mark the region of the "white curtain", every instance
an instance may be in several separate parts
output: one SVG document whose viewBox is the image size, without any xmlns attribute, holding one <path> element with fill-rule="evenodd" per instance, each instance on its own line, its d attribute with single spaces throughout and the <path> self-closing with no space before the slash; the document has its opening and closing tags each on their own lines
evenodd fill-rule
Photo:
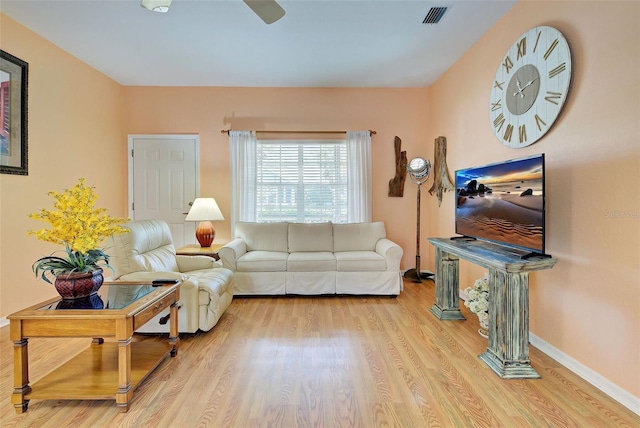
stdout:
<svg viewBox="0 0 640 428">
<path fill-rule="evenodd" d="M 348 131 L 346 140 L 347 144 L 348 172 L 348 222 L 370 222 L 372 218 L 372 181 L 371 158 L 371 140 L 370 131 Z"/>
<path fill-rule="evenodd" d="M 238 221 L 255 221 L 256 207 L 256 150 L 257 140 L 255 131 L 229 131 L 230 173 L 231 206 L 230 211 L 231 235 L 235 237 L 235 223 Z"/>
</svg>

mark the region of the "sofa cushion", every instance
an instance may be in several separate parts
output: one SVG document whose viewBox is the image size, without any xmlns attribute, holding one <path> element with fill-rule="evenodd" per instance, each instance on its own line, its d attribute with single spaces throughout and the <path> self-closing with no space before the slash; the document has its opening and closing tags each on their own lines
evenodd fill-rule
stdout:
<svg viewBox="0 0 640 428">
<path fill-rule="evenodd" d="M 334 253 L 337 263 L 337 271 L 386 271 L 386 262 L 384 257 L 377 253 L 372 251 L 348 251 L 346 252 L 338 252 Z"/>
<path fill-rule="evenodd" d="M 333 228 L 331 223 L 290 223 L 288 227 L 288 250 L 290 253 L 299 252 L 333 252 Z"/>
<path fill-rule="evenodd" d="M 265 251 L 288 252 L 288 242 L 287 238 L 288 230 L 288 223 L 284 222 L 272 223 L 262 223 L 236 222 L 235 227 L 235 237 L 243 239 L 246 243 L 246 247 L 247 251 Z"/>
<path fill-rule="evenodd" d="M 287 263 L 287 271 L 292 272 L 313 272 L 336 271 L 336 259 L 332 252 L 326 252 L 318 251 L 316 252 L 296 252 L 289 255 Z"/>
<path fill-rule="evenodd" d="M 261 251 L 250 251 L 246 253 L 237 260 L 237 271 L 242 272 L 284 272 L 287 268 L 287 259 L 289 255 L 287 252 L 267 251 Z"/>
<path fill-rule="evenodd" d="M 335 252 L 350 251 L 375 251 L 376 243 L 381 239 L 386 237 L 385 226 L 383 222 L 375 222 L 371 223 L 355 223 L 341 224 L 333 223 L 334 249 Z"/>
</svg>

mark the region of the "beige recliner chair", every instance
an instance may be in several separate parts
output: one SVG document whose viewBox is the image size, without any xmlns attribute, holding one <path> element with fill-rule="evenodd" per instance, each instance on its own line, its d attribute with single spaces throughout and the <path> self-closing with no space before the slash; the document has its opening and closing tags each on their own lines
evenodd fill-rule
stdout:
<svg viewBox="0 0 640 428">
<path fill-rule="evenodd" d="M 231 271 L 224 268 L 212 258 L 207 256 L 186 256 L 176 255 L 170 231 L 166 222 L 158 220 L 130 221 L 123 226 L 131 232 L 112 236 L 106 244 L 106 250 L 110 257 L 109 263 L 115 270 L 112 280 L 129 281 L 150 281 L 156 279 L 177 279 L 183 281 L 180 290 L 180 308 L 178 312 L 178 324 L 180 333 L 194 333 L 199 329 L 205 331 L 212 329 L 233 300 L 233 275 Z M 149 333 L 161 333 L 169 331 L 168 308 L 143 326 L 138 332 Z M 110 293 L 107 300 L 114 301 L 126 297 Z M 129 291 L 135 293 L 135 285 Z"/>
</svg>

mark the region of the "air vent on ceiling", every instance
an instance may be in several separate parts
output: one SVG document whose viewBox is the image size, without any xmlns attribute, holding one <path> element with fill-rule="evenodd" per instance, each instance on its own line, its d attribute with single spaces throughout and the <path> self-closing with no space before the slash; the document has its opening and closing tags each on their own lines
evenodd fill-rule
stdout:
<svg viewBox="0 0 640 428">
<path fill-rule="evenodd" d="M 446 7 L 431 7 L 427 13 L 423 21 L 423 24 L 436 24 L 440 21 L 447 11 L 449 9 Z"/>
</svg>

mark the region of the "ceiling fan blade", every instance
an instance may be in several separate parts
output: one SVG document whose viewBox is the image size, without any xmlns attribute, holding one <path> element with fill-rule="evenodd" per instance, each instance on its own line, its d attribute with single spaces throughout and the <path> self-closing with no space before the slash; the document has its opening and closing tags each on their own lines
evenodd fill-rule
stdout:
<svg viewBox="0 0 640 428">
<path fill-rule="evenodd" d="M 247 4 L 266 24 L 270 24 L 278 20 L 284 16 L 286 12 L 284 10 L 275 0 L 242 0 Z"/>
</svg>

